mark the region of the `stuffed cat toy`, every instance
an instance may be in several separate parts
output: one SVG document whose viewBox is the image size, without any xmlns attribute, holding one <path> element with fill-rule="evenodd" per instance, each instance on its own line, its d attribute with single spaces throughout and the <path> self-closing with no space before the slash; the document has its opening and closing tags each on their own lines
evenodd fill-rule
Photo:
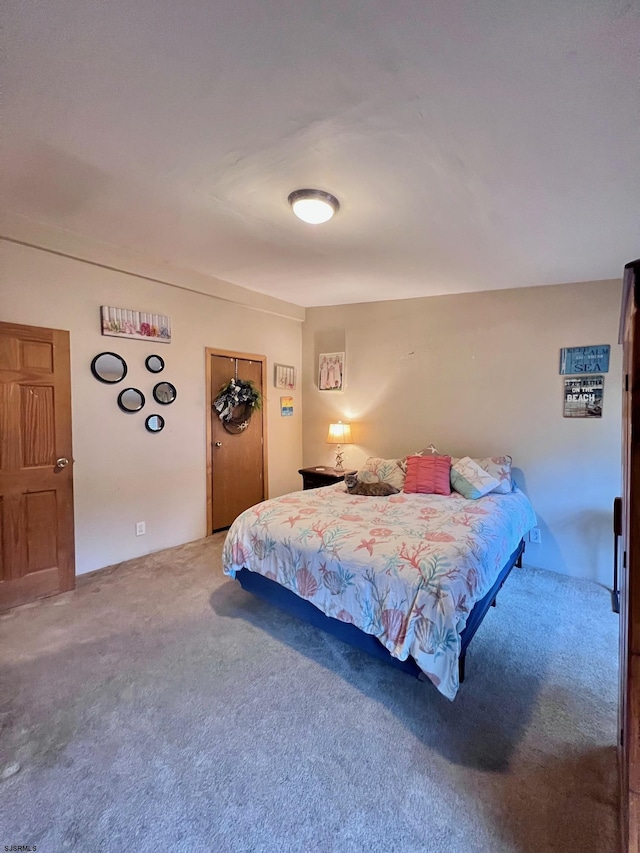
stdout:
<svg viewBox="0 0 640 853">
<path fill-rule="evenodd" d="M 388 484 L 383 482 L 363 482 L 359 480 L 356 474 L 347 474 L 345 478 L 348 494 L 368 496 L 387 496 L 397 494 L 399 490 Z"/>
</svg>

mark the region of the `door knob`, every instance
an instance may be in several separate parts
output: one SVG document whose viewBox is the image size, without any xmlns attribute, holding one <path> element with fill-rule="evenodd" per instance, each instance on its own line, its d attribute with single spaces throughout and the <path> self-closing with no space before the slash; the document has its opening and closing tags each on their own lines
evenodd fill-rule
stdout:
<svg viewBox="0 0 640 853">
<path fill-rule="evenodd" d="M 216 447 L 220 447 L 222 446 L 222 442 L 218 441 L 216 441 L 215 444 Z"/>
<path fill-rule="evenodd" d="M 56 460 L 56 467 L 61 469 L 67 467 L 70 461 L 66 458 L 62 457 Z"/>
</svg>

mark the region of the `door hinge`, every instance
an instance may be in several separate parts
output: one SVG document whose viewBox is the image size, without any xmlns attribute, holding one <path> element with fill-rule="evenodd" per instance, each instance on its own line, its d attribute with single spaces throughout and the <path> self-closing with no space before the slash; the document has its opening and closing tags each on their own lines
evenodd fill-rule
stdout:
<svg viewBox="0 0 640 853">
<path fill-rule="evenodd" d="M 625 376 L 625 391 L 628 391 L 629 389 L 629 376 L 627 373 Z"/>
<path fill-rule="evenodd" d="M 622 729 L 620 729 L 620 741 L 619 739 L 620 746 L 623 746 L 624 744 L 624 730 Z"/>
<path fill-rule="evenodd" d="M 627 566 L 627 554 L 626 549 L 623 553 L 623 568 L 626 568 Z"/>
</svg>

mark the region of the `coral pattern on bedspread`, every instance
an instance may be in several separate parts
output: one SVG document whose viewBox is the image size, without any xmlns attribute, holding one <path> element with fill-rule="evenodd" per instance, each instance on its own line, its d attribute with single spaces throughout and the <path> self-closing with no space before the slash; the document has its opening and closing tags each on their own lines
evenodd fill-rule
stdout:
<svg viewBox="0 0 640 853">
<path fill-rule="evenodd" d="M 258 504 L 242 513 L 228 531 L 223 554 L 224 572 L 232 577 L 243 567 L 266 576 L 311 602 L 327 615 L 349 623 L 378 638 L 392 655 L 404 661 L 410 654 L 443 694 L 453 700 L 458 689 L 458 665 L 461 634 L 472 606 L 486 594 L 525 533 L 537 523 L 534 511 L 526 496 L 517 488 L 508 494 L 492 493 L 476 501 L 457 496 L 406 494 L 376 497 L 350 495 L 342 482 L 332 486 L 293 493 Z"/>
</svg>

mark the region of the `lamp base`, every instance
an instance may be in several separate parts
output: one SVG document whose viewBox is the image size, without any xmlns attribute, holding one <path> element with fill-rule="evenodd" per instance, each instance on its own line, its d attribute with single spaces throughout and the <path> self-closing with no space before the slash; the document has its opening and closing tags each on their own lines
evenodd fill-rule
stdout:
<svg viewBox="0 0 640 853">
<path fill-rule="evenodd" d="M 340 450 L 340 445 L 336 445 L 336 456 L 334 468 L 335 471 L 341 472 L 344 470 L 343 463 L 343 459 L 344 451 Z"/>
</svg>

